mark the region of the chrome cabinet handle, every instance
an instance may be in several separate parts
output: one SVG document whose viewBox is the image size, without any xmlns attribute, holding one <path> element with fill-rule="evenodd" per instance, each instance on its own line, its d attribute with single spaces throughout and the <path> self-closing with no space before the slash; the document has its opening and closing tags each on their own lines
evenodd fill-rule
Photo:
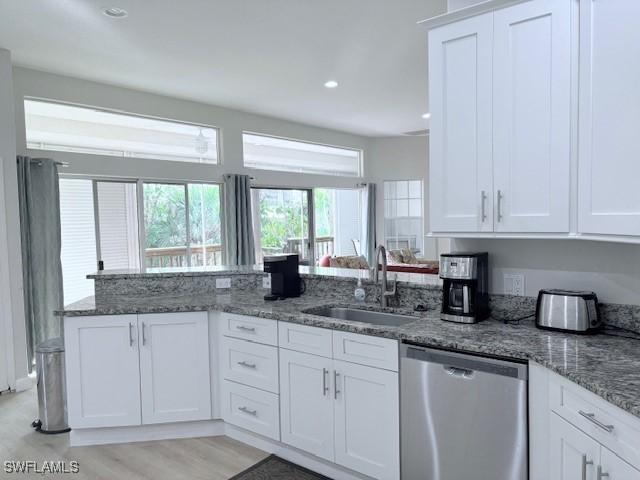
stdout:
<svg viewBox="0 0 640 480">
<path fill-rule="evenodd" d="M 614 425 L 608 425 L 601 422 L 595 418 L 595 414 L 591 413 L 588 413 L 581 410 L 579 410 L 578 413 L 585 418 L 595 425 L 609 433 L 612 433 L 614 429 Z"/>
<path fill-rule="evenodd" d="M 325 368 L 323 368 L 323 396 L 327 395 L 329 388 L 327 384 L 327 377 L 329 373 L 329 370 Z"/>
<path fill-rule="evenodd" d="M 338 389 L 338 377 L 341 375 L 336 371 L 334 371 L 334 399 L 337 399 L 340 392 Z"/>
<path fill-rule="evenodd" d="M 130 347 L 132 347 L 134 342 L 133 335 L 133 325 L 130 321 L 129 323 L 129 341 Z"/>
<path fill-rule="evenodd" d="M 587 466 L 589 465 L 593 465 L 593 461 L 587 460 L 587 455 L 583 453 L 582 458 L 582 480 L 587 480 Z"/>
<path fill-rule="evenodd" d="M 253 327 L 247 327 L 243 325 L 239 325 L 235 327 L 237 328 L 236 329 L 249 332 L 255 332 L 257 328 Z"/>
<path fill-rule="evenodd" d="M 481 222 L 483 223 L 486 221 L 487 217 L 485 207 L 486 200 L 487 198 L 486 191 L 482 190 L 481 193 Z"/>
<path fill-rule="evenodd" d="M 253 416 L 257 416 L 257 412 L 258 411 L 249 409 L 248 407 L 242 406 L 243 407 L 238 407 L 238 410 L 242 412 Z"/>
<path fill-rule="evenodd" d="M 605 472 L 602 471 L 602 466 L 600 465 L 598 465 L 597 470 L 597 480 L 603 480 L 601 479 L 610 477 L 609 473 Z"/>
<path fill-rule="evenodd" d="M 252 369 L 256 369 L 256 365 L 255 363 L 251 363 L 244 361 L 240 361 L 239 360 L 238 365 L 248 368 Z"/>
<path fill-rule="evenodd" d="M 142 340 L 143 346 L 146 345 L 146 326 L 144 322 L 142 322 Z"/>
<path fill-rule="evenodd" d="M 502 212 L 502 203 L 503 195 L 501 190 L 497 190 L 497 221 L 499 222 L 503 219 Z"/>
</svg>

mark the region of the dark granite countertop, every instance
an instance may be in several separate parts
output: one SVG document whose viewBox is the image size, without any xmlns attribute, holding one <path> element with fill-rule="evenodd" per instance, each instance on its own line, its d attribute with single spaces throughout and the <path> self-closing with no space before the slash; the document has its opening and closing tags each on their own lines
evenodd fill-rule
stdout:
<svg viewBox="0 0 640 480">
<path fill-rule="evenodd" d="M 273 319 L 416 342 L 427 345 L 475 353 L 487 354 L 537 362 L 640 418 L 640 340 L 599 334 L 586 336 L 543 331 L 536 328 L 531 319 L 515 324 L 508 324 L 492 319 L 472 325 L 455 324 L 441 321 L 436 312 L 418 313 L 402 310 L 397 312 L 421 317 L 415 321 L 399 327 L 381 326 L 327 318 L 302 312 L 307 309 L 332 303 L 328 298 L 309 295 L 277 302 L 266 302 L 254 292 L 235 292 L 228 295 L 190 295 L 135 297 L 118 296 L 98 303 L 91 297 L 67 306 L 64 312 L 64 316 L 78 316 L 215 310 Z M 364 304 L 357 308 L 376 308 L 376 304 Z"/>
</svg>

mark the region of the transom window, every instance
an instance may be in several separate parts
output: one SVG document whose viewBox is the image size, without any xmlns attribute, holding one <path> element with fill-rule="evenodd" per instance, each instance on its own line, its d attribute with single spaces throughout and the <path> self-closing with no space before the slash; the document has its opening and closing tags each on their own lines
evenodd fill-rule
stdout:
<svg viewBox="0 0 640 480">
<path fill-rule="evenodd" d="M 218 132 L 216 128 L 91 108 L 31 99 L 24 100 L 27 149 L 31 149 L 83 153 L 132 158 L 143 158 L 185 162 L 218 164 Z"/>
<path fill-rule="evenodd" d="M 245 167 L 267 170 L 282 171 L 299 173 L 357 177 L 362 175 L 362 150 L 331 146 L 244 132 L 243 137 L 243 154 Z"/>
</svg>

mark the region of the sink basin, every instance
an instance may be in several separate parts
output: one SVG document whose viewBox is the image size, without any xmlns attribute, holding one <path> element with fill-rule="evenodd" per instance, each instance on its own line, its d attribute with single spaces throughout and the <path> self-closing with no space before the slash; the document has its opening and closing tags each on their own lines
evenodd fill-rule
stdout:
<svg viewBox="0 0 640 480">
<path fill-rule="evenodd" d="M 391 326 L 401 326 L 418 320 L 420 318 L 410 316 L 388 313 L 340 307 L 319 307 L 321 308 L 309 309 L 306 313 L 342 320 L 354 321 L 376 325 Z"/>
</svg>

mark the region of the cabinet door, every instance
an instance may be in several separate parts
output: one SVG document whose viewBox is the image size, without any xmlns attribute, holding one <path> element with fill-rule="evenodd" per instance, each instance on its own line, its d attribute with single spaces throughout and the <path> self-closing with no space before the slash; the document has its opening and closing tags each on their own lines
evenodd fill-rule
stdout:
<svg viewBox="0 0 640 480">
<path fill-rule="evenodd" d="M 332 360 L 309 354 L 280 349 L 280 391 L 281 413 L 281 441 L 330 461 L 334 461 L 334 414 L 333 395 L 330 383 L 330 374 L 332 370 Z"/>
<path fill-rule="evenodd" d="M 336 360 L 334 364 L 335 392 L 335 462 L 346 467 L 378 479 L 399 479 L 399 386 L 397 373 Z"/>
<path fill-rule="evenodd" d="M 556 480 L 596 480 L 596 470 L 600 457 L 600 445 L 594 440 L 552 412 L 550 420 L 550 470 L 548 478 Z"/>
<path fill-rule="evenodd" d="M 141 425 L 140 380 L 138 353 L 137 315 L 116 315 L 112 316 L 80 317 L 65 317 L 65 341 L 67 396 L 67 403 L 69 426 L 74 429 L 81 428 Z"/>
<path fill-rule="evenodd" d="M 208 320 L 206 311 L 194 313 L 183 313 L 139 315 L 140 361 L 142 402 L 142 420 L 144 424 L 211 419 L 211 404 L 208 333 Z"/>
<path fill-rule="evenodd" d="M 621 459 L 616 455 L 605 447 L 601 447 L 601 453 L 600 468 L 602 473 L 601 476 L 602 480 L 640 480 L 640 471 Z"/>
<path fill-rule="evenodd" d="M 429 170 L 430 188 L 430 231 L 435 232 L 476 232 L 493 230 L 492 197 L 492 51 L 493 14 L 489 13 L 437 28 L 429 32 L 429 65 L 430 145 Z"/>
<path fill-rule="evenodd" d="M 569 232 L 570 198 L 571 86 L 571 2 L 564 0 L 538 0 L 495 11 L 494 18 L 493 129 L 493 150 L 495 210 L 494 230 L 498 232 Z"/>
<path fill-rule="evenodd" d="M 640 61 L 640 30 L 637 25 L 640 14 L 640 3 L 632 0 L 613 0 L 605 1 L 583 0 L 580 4 L 580 52 L 579 189 L 579 232 L 584 233 L 640 236 L 640 191 L 638 187 L 640 175 L 640 143 L 638 139 L 638 125 L 640 121 Z"/>
</svg>

